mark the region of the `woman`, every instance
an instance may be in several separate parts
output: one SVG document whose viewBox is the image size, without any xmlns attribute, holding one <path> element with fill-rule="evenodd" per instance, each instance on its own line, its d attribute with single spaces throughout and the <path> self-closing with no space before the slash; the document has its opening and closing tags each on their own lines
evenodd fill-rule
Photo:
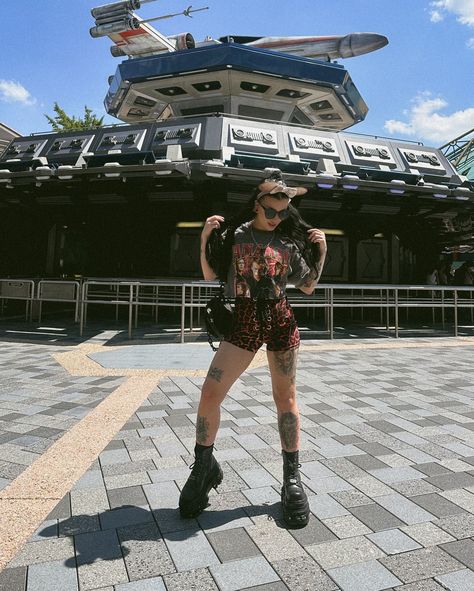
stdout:
<svg viewBox="0 0 474 591">
<path fill-rule="evenodd" d="M 191 474 L 182 490 L 179 504 L 181 515 L 185 517 L 197 516 L 207 505 L 209 490 L 222 482 L 223 473 L 213 454 L 213 446 L 220 422 L 220 406 L 231 386 L 250 364 L 258 349 L 266 342 L 273 394 L 276 405 L 283 460 L 282 504 L 284 519 L 290 527 L 304 527 L 309 521 L 309 507 L 307 497 L 302 486 L 298 468 L 299 432 L 299 414 L 296 398 L 295 378 L 297 354 L 300 341 L 297 325 L 285 295 L 286 282 L 292 283 L 306 294 L 311 294 L 320 277 L 326 253 L 325 233 L 306 224 L 290 201 L 292 197 L 306 193 L 306 189 L 288 187 L 281 180 L 267 179 L 260 184 L 246 207 L 231 223 L 222 237 L 218 234 L 225 218 L 216 214 L 207 219 L 201 237 L 201 264 L 205 280 L 221 279 L 226 282 L 227 295 L 235 298 L 234 324 L 232 331 L 221 344 L 212 362 L 202 389 L 197 416 L 195 458 Z M 242 284 L 242 277 L 248 284 L 247 297 L 236 297 L 238 284 Z M 236 268 L 243 269 L 236 274 Z"/>
</svg>

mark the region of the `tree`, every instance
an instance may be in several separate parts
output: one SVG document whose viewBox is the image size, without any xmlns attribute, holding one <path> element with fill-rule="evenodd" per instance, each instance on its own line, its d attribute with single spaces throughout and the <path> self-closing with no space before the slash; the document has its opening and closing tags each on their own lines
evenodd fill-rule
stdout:
<svg viewBox="0 0 474 591">
<path fill-rule="evenodd" d="M 92 109 L 85 106 L 84 118 L 76 118 L 75 116 L 69 117 L 56 101 L 53 109 L 57 116 L 53 117 L 45 114 L 45 116 L 54 131 L 88 130 L 89 129 L 102 126 L 104 117 L 98 118 L 93 114 Z"/>
</svg>

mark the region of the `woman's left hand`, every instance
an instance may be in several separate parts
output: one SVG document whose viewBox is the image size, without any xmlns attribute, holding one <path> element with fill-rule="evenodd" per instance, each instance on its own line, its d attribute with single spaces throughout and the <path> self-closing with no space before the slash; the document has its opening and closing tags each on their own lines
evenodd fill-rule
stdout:
<svg viewBox="0 0 474 591">
<path fill-rule="evenodd" d="M 319 244 L 321 250 L 326 251 L 327 249 L 326 238 L 324 232 L 316 228 L 312 228 L 307 231 L 310 242 Z"/>
</svg>

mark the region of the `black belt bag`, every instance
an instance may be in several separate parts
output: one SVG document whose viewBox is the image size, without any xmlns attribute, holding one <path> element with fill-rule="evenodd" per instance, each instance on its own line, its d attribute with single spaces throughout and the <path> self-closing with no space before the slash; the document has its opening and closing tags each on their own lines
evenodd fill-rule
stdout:
<svg viewBox="0 0 474 591">
<path fill-rule="evenodd" d="M 205 322 L 209 343 L 214 352 L 219 349 L 213 345 L 214 341 L 222 341 L 227 335 L 231 333 L 233 326 L 233 318 L 234 314 L 231 302 L 225 295 L 224 284 L 220 283 L 219 292 L 215 296 L 210 299 L 205 308 Z"/>
</svg>

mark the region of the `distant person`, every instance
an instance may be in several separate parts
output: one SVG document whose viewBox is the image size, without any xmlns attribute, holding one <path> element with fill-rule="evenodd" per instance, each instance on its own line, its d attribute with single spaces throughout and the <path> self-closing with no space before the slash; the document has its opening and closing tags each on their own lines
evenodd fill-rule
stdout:
<svg viewBox="0 0 474 591">
<path fill-rule="evenodd" d="M 474 285 L 474 263 L 471 262 L 466 265 L 466 271 L 464 277 L 464 285 L 470 285 L 470 286 Z"/>
<path fill-rule="evenodd" d="M 426 275 L 425 280 L 425 284 L 428 285 L 439 285 L 439 276 L 438 271 L 436 267 L 431 267 Z"/>
<path fill-rule="evenodd" d="M 450 266 L 446 261 L 442 261 L 439 266 L 438 269 L 438 279 L 439 285 L 448 285 L 451 283 L 450 278 L 451 280 Z"/>
<path fill-rule="evenodd" d="M 453 280 L 453 285 L 461 286 L 466 284 L 465 283 L 467 270 L 467 264 L 468 263 L 464 262 L 455 270 Z"/>
</svg>

